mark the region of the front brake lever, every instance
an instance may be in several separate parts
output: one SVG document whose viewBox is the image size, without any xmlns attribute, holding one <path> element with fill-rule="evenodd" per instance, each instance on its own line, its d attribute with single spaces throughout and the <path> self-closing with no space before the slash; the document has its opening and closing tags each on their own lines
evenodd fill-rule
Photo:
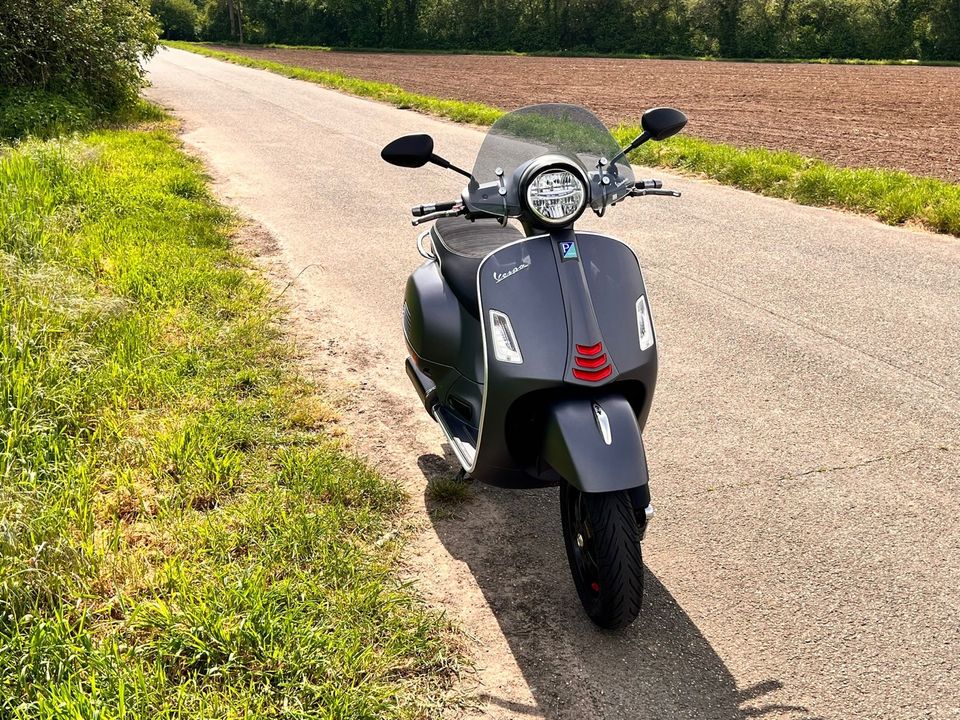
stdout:
<svg viewBox="0 0 960 720">
<path fill-rule="evenodd" d="M 464 213 L 465 208 L 462 205 L 447 211 L 441 211 L 428 214 L 412 220 L 411 225 L 416 226 L 431 221 L 446 217 L 453 217 L 458 216 Z"/>
<path fill-rule="evenodd" d="M 638 189 L 634 188 L 630 193 L 630 197 L 640 197 L 654 195 L 658 196 L 681 197 L 681 192 L 671 190 L 653 189 Z"/>
</svg>

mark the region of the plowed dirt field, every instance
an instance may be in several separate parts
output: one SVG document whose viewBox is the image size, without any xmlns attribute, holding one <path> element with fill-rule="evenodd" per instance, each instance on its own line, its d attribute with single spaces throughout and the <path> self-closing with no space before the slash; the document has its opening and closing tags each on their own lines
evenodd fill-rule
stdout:
<svg viewBox="0 0 960 720">
<path fill-rule="evenodd" d="M 688 113 L 690 134 L 743 147 L 755 146 L 796 151 L 844 166 L 894 168 L 960 183 L 960 67 L 777 64 L 587 58 L 349 53 L 309 50 L 229 47 L 222 50 L 314 69 L 331 70 L 366 79 L 394 83 L 410 91 L 464 101 L 478 101 L 507 110 L 537 102 L 572 102 L 590 107 L 608 124 L 637 122 L 644 109 L 658 105 L 673 105 Z"/>
</svg>

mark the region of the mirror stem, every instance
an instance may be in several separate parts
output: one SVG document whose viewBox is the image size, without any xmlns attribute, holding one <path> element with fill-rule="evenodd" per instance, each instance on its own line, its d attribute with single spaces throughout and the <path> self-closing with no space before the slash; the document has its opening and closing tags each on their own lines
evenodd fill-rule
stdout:
<svg viewBox="0 0 960 720">
<path fill-rule="evenodd" d="M 446 169 L 450 169 L 468 178 L 472 178 L 472 174 L 458 167 L 441 157 L 435 154 L 431 154 L 429 160 L 432 163 Z"/>
<path fill-rule="evenodd" d="M 636 138 L 628 147 L 624 148 L 612 159 L 607 163 L 612 166 L 620 159 L 630 152 L 634 150 L 645 142 L 651 138 L 651 136 L 648 132 L 644 131 L 641 135 Z"/>
</svg>

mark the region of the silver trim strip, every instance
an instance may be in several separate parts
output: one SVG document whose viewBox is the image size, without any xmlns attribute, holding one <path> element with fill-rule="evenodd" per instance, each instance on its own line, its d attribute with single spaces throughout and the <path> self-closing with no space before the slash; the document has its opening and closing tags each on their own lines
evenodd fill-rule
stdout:
<svg viewBox="0 0 960 720">
<path fill-rule="evenodd" d="M 476 450 L 453 435 L 444 421 L 442 415 L 437 411 L 435 406 L 432 414 L 446 437 L 458 460 L 465 471 L 469 472 L 475 463 L 476 455 Z"/>
<path fill-rule="evenodd" d="M 594 414 L 598 429 L 599 430 L 606 445 L 612 445 L 612 437 L 611 428 L 608 417 L 603 409 L 598 403 L 594 402 L 593 407 Z"/>
</svg>

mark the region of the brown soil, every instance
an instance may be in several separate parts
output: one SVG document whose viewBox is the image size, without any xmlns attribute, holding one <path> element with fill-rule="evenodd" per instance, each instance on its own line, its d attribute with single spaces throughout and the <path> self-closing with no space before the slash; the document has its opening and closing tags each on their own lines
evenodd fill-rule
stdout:
<svg viewBox="0 0 960 720">
<path fill-rule="evenodd" d="M 582 58 L 351 53 L 250 47 L 242 51 L 249 56 L 322 70 L 333 70 L 364 79 L 394 83 L 410 91 L 464 101 L 478 101 L 508 110 L 537 102 L 572 102 L 590 107 L 608 124 L 636 123 L 645 108 L 672 104 L 690 116 L 690 134 L 735 145 L 785 149 L 817 157 L 842 166 L 893 168 L 960 182 L 960 67 L 783 64 Z"/>
</svg>

